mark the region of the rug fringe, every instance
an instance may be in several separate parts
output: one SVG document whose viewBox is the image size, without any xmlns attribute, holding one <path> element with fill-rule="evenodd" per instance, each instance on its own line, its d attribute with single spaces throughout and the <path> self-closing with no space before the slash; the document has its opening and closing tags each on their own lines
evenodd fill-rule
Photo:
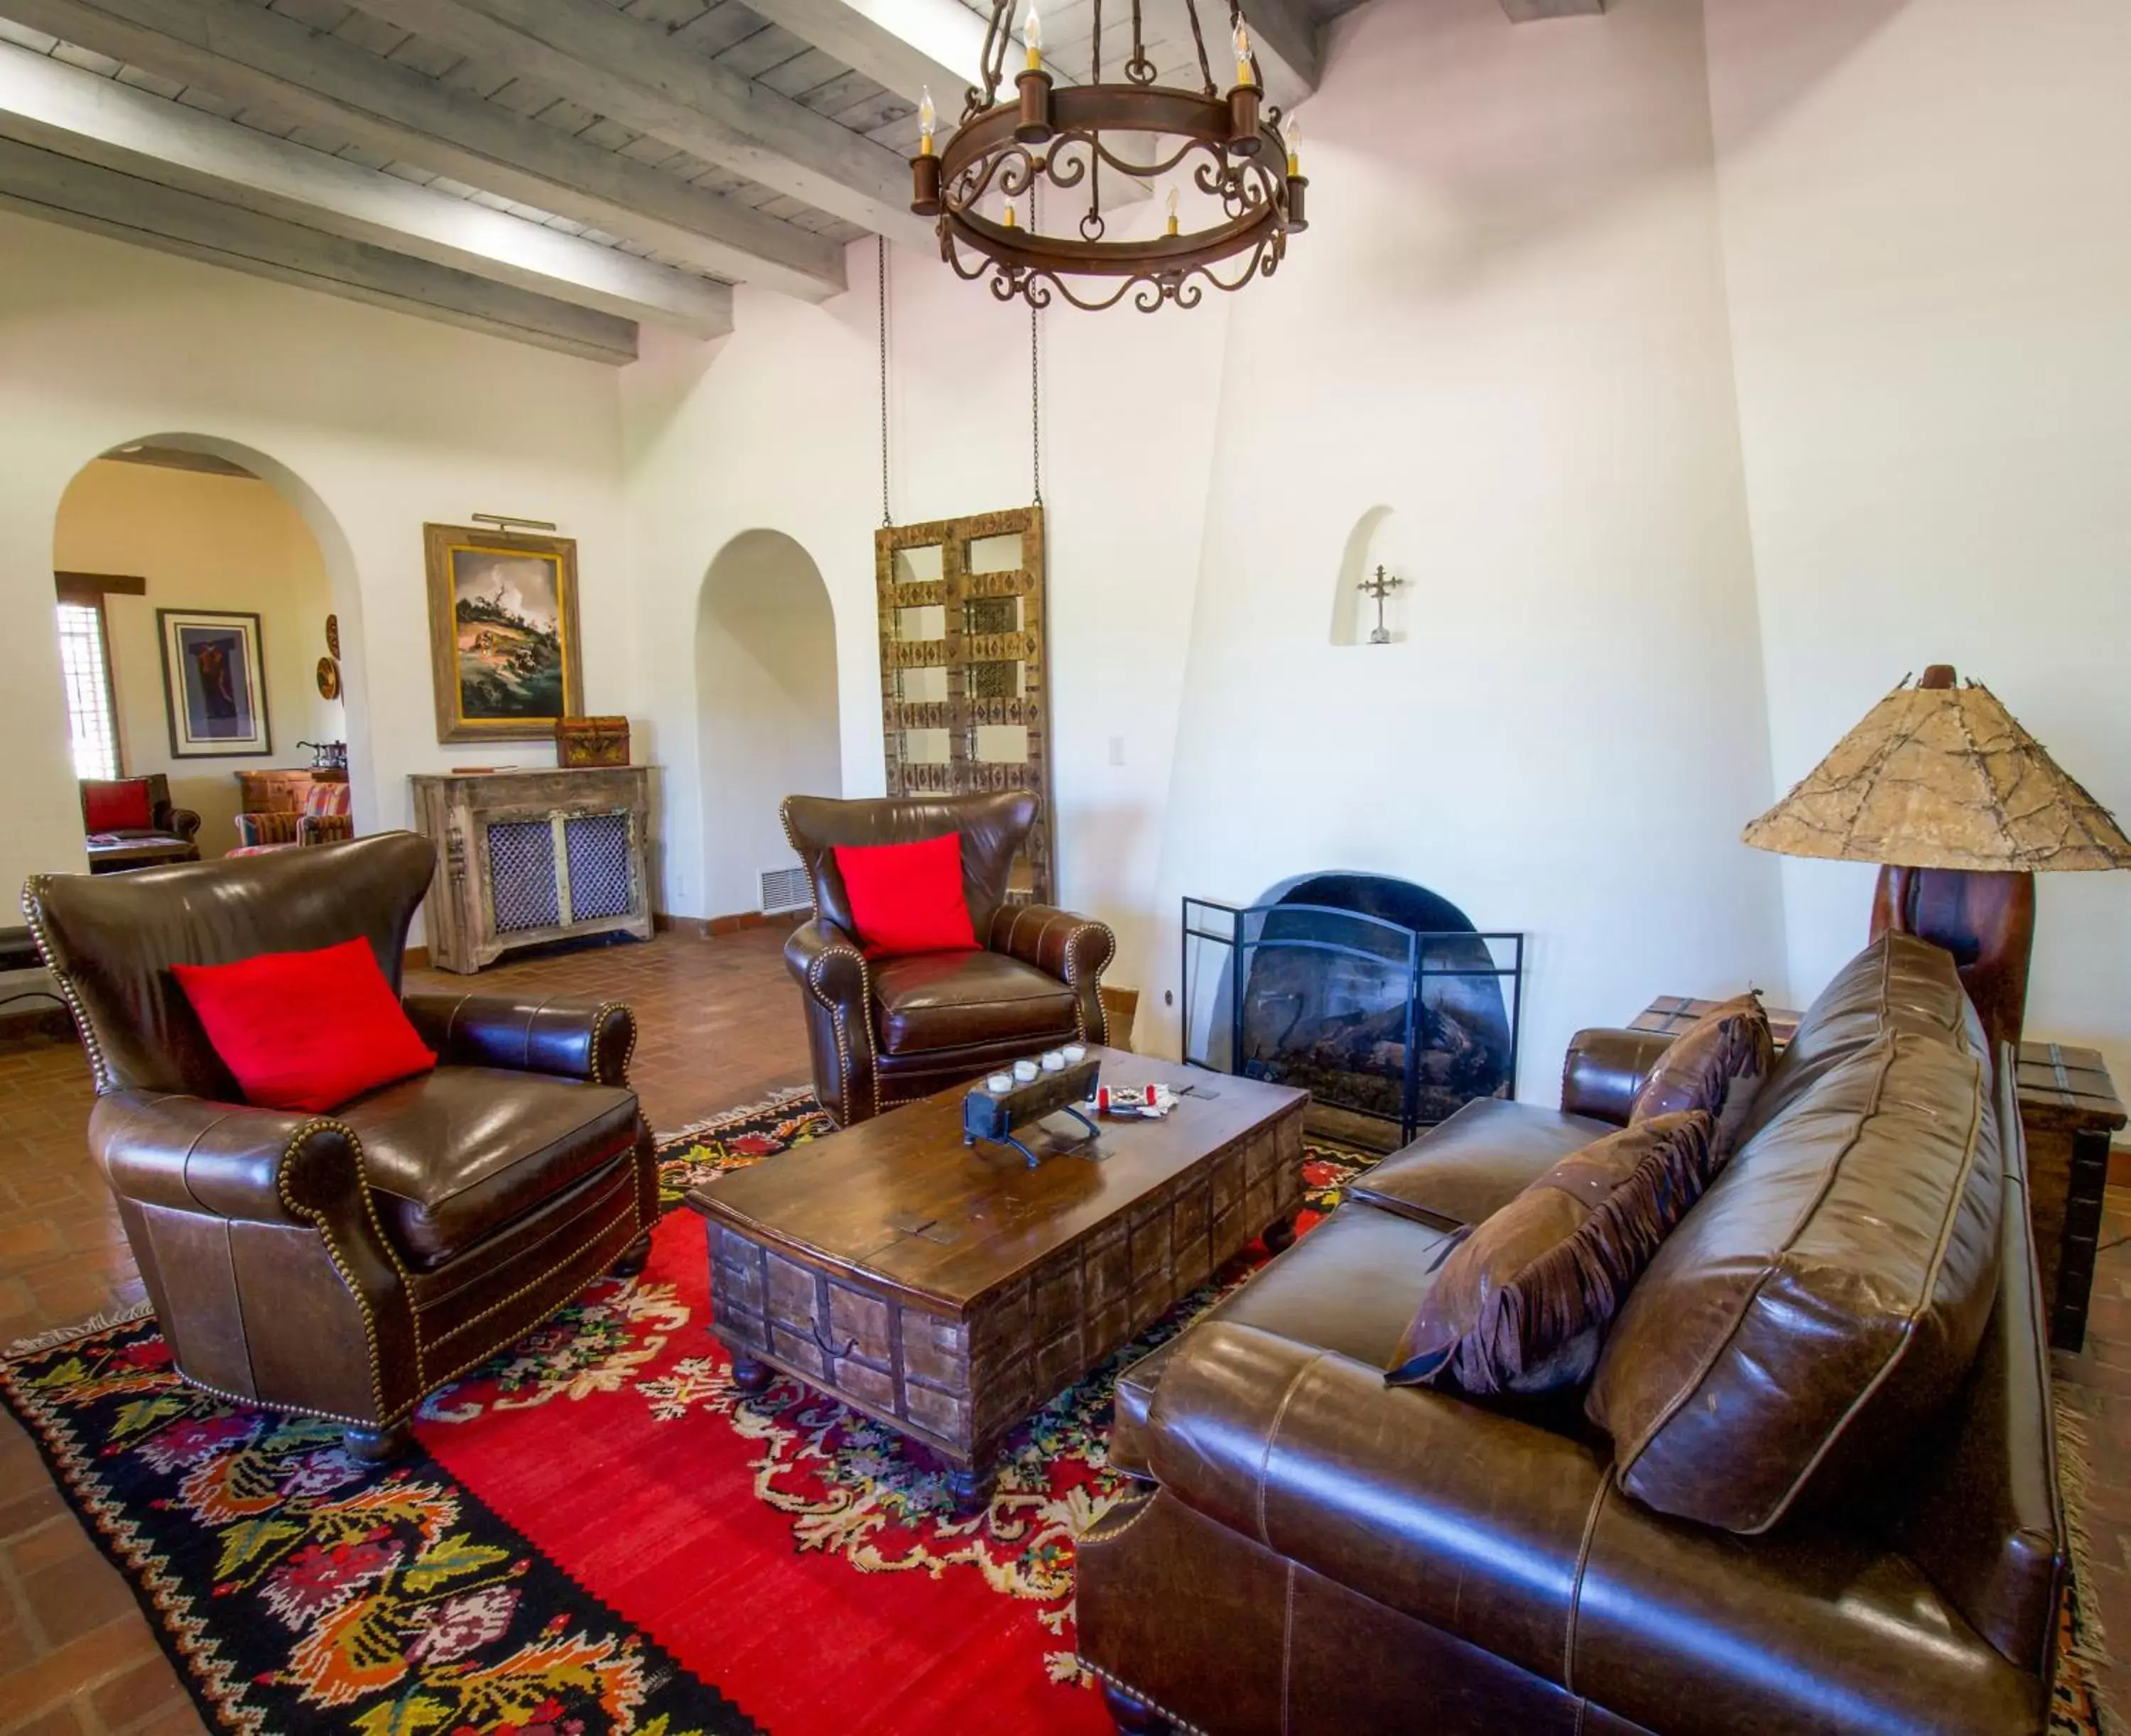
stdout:
<svg viewBox="0 0 2131 1736">
<path fill-rule="evenodd" d="M 711 1132 L 760 1115 L 783 1110 L 802 1102 L 812 1102 L 815 1095 L 810 1086 L 794 1086 L 754 1102 L 728 1109 L 706 1119 L 690 1123 L 673 1131 L 655 1131 L 655 1138 L 660 1145 Z"/>
<path fill-rule="evenodd" d="M 2057 1442 L 2058 1478 L 2062 1499 L 2073 1581 L 2078 1594 L 2078 1618 L 2068 1652 L 2086 1666 L 2086 1685 L 2105 1736 L 2124 1727 L 2112 1699 L 2101 1685 L 2097 1671 L 2111 1666 L 2105 1631 L 2092 1594 L 2091 1541 L 2085 1522 L 2089 1491 L 2090 1445 L 2085 1416 L 2070 1404 L 2061 1389 L 2052 1392 L 2052 1405 Z"/>
<path fill-rule="evenodd" d="M 145 1301 L 120 1309 L 96 1315 L 84 1321 L 16 1340 L 0 1352 L 0 1360 L 12 1361 L 52 1349 L 75 1340 L 146 1318 L 154 1313 L 152 1304 Z"/>
</svg>

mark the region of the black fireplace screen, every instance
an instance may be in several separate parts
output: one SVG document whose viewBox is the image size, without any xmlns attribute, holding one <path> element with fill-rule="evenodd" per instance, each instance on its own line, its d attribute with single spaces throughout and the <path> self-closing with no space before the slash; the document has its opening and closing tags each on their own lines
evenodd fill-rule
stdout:
<svg viewBox="0 0 2131 1736">
<path fill-rule="evenodd" d="M 1401 1144 L 1476 1098 L 1514 1097 L 1517 1062 L 1524 936 L 1475 932 L 1455 906 L 1407 883 L 1373 875 L 1320 875 L 1293 883 L 1277 901 L 1245 908 L 1194 897 L 1183 901 L 1184 1060 L 1190 1064 L 1305 1088 L 1320 1105 L 1397 1125 Z"/>
</svg>

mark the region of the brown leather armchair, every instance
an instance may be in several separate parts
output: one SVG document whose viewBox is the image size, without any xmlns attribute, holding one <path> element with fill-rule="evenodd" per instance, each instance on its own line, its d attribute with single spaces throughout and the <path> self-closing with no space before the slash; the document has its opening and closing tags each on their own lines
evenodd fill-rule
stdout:
<svg viewBox="0 0 2131 1736">
<path fill-rule="evenodd" d="M 999 1063 L 1073 1040 L 1101 1043 L 1108 1039 L 1099 981 L 1116 947 L 1106 925 L 1052 907 L 1007 902 L 1009 870 L 1035 820 L 1036 798 L 1016 792 L 952 797 L 841 801 L 794 795 L 782 805 L 786 834 L 811 875 L 815 916 L 793 932 L 784 957 L 804 996 L 816 1097 L 841 1126 L 979 1076 Z M 951 831 L 961 834 L 965 889 L 979 949 L 869 959 L 854 937 L 850 907 L 833 854 L 834 848 L 922 841 Z"/>
<path fill-rule="evenodd" d="M 435 869 L 431 842 L 399 832 L 333 845 L 110 877 L 34 876 L 22 901 L 41 953 L 60 985 L 90 1058 L 98 1096 L 88 1131 L 180 1375 L 233 1401 L 317 1415 L 342 1424 L 350 1451 L 384 1458 L 405 1442 L 407 1419 L 425 1394 L 500 1350 L 602 1274 L 640 1270 L 658 1205 L 654 1145 L 625 1078 L 635 1025 L 625 1006 L 578 1006 L 472 994 L 406 993 L 402 1002 L 439 1066 L 319 1115 L 249 1106 L 210 1045 L 168 966 L 315 948 L 361 935 L 397 988 L 408 929 Z"/>
</svg>

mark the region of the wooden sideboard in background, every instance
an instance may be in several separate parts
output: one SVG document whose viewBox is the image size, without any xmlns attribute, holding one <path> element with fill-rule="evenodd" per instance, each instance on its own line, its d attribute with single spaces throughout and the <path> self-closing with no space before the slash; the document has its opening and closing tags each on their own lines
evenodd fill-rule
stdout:
<svg viewBox="0 0 2131 1736">
<path fill-rule="evenodd" d="M 510 949 L 615 932 L 648 940 L 653 930 L 647 858 L 650 768 L 622 767 L 417 775 L 410 777 L 416 828 L 436 843 L 439 871 L 426 906 L 425 927 L 430 960 L 438 968 L 475 973 Z"/>
<path fill-rule="evenodd" d="M 348 776 L 344 770 L 318 770 L 308 768 L 237 769 L 233 774 L 240 787 L 240 811 L 247 813 L 299 813 L 304 811 L 305 797 L 312 785 L 319 782 L 346 783 Z"/>
</svg>

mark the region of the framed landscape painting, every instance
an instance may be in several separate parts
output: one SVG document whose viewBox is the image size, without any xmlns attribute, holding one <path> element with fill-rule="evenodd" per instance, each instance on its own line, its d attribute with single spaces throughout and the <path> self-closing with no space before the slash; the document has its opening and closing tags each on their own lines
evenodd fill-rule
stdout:
<svg viewBox="0 0 2131 1736">
<path fill-rule="evenodd" d="M 582 714 L 582 677 L 577 625 L 576 548 L 572 539 L 486 532 L 464 527 L 427 524 L 424 533 L 438 740 L 443 743 L 552 739 L 558 720 Z"/>
<path fill-rule="evenodd" d="M 157 614 L 172 758 L 176 758 L 263 756 L 271 752 L 260 615 L 254 613 L 159 609 Z"/>
</svg>

